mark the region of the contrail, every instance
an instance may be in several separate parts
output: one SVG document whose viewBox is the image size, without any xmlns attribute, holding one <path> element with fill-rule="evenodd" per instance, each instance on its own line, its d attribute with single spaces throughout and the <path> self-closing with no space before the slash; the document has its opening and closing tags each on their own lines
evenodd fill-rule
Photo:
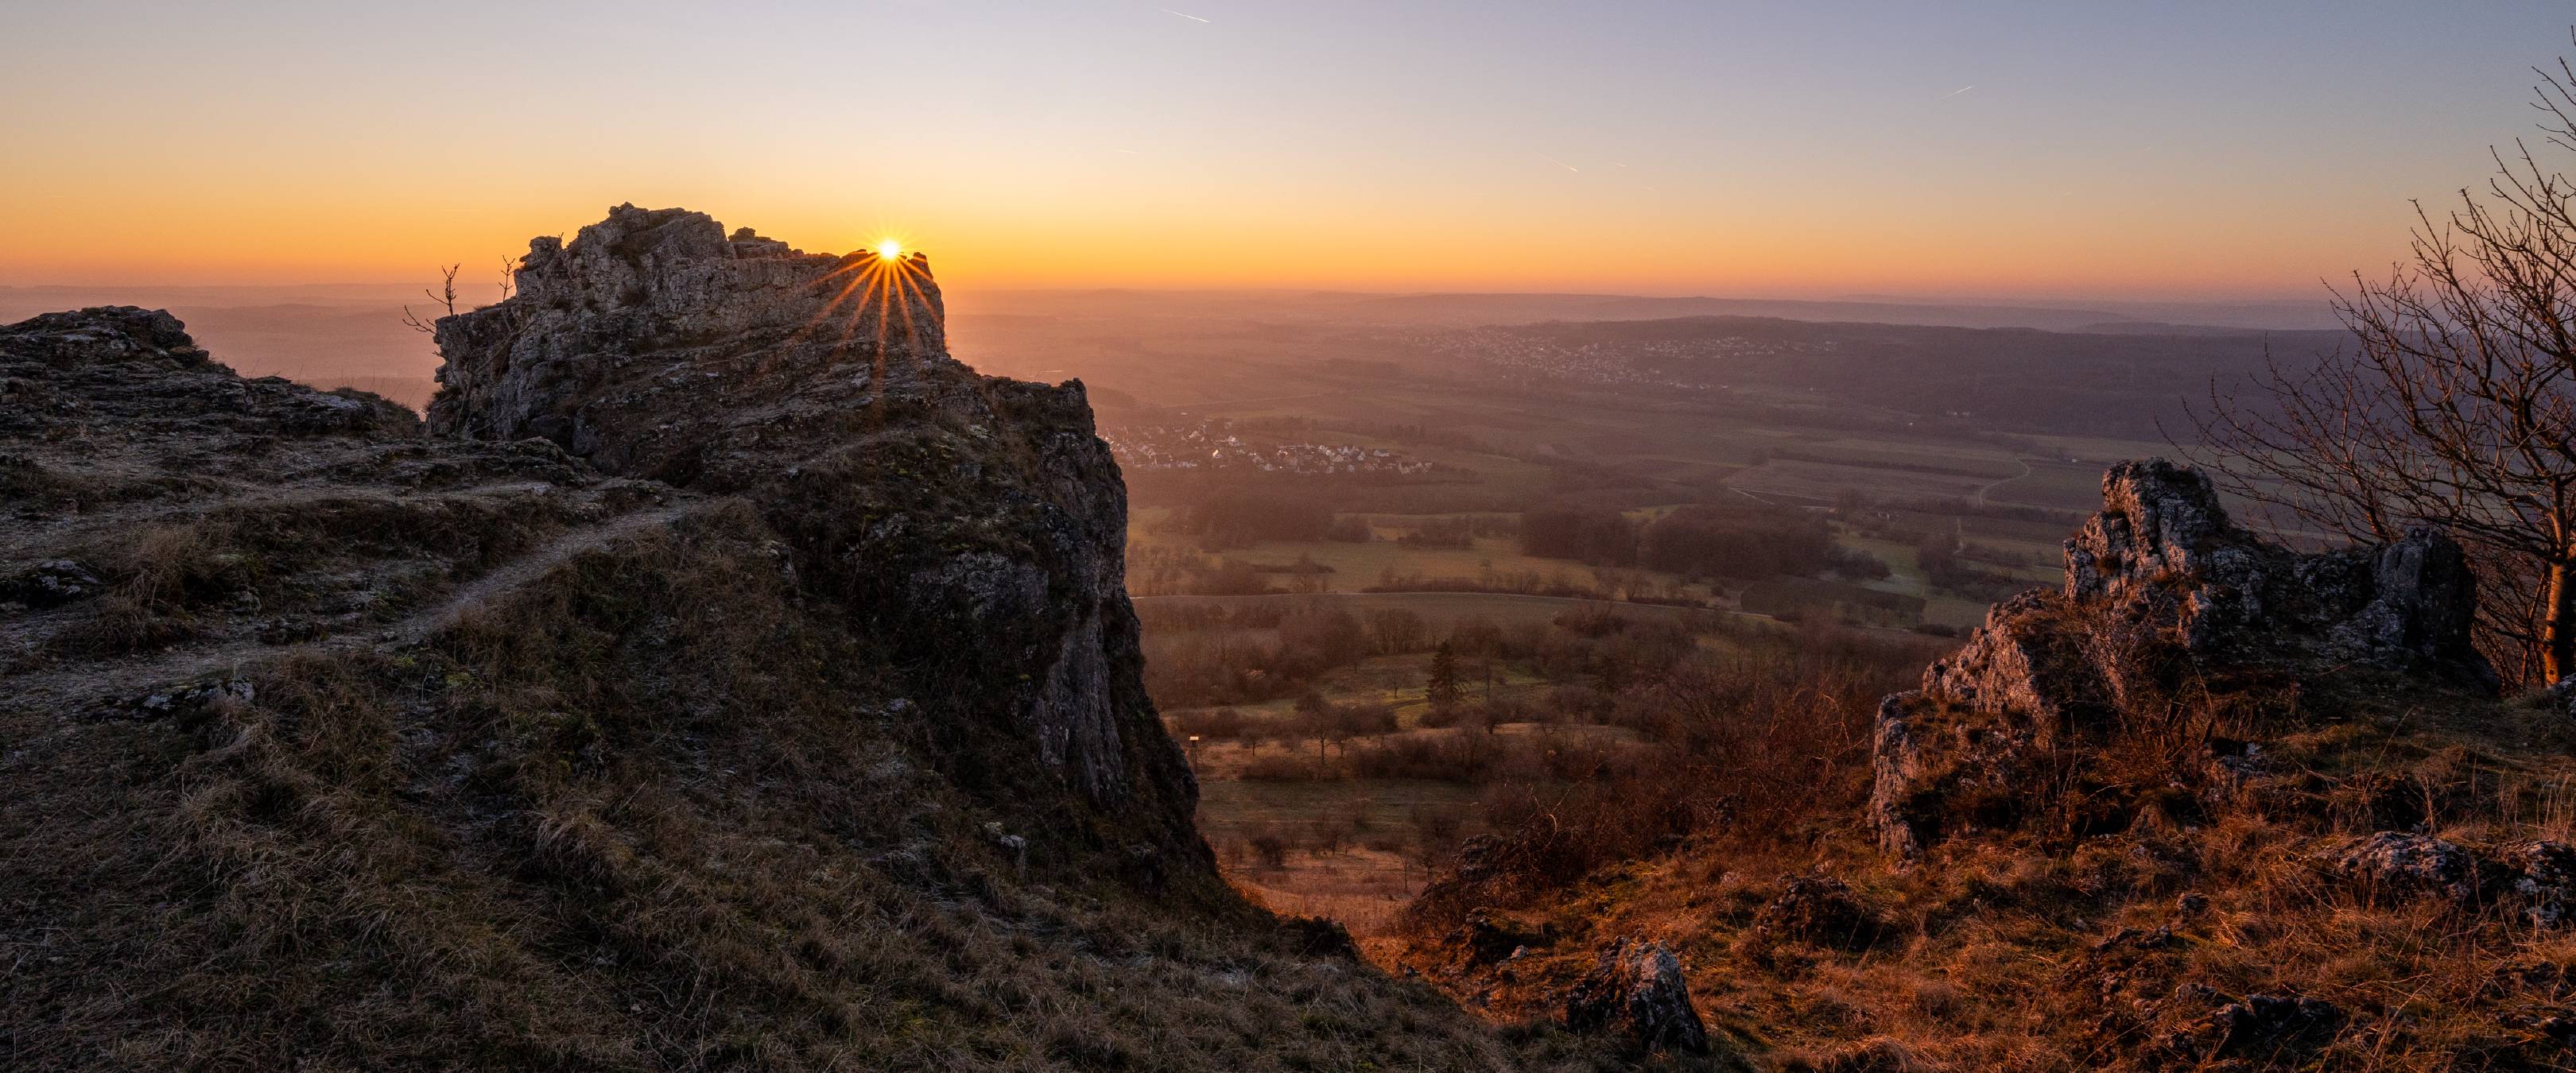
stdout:
<svg viewBox="0 0 2576 1073">
<path fill-rule="evenodd" d="M 1167 14 L 1203 23 L 1210 23 L 1211 20 L 1168 9 L 1162 9 L 1158 8 L 1157 10 Z"/>
<path fill-rule="evenodd" d="M 1542 153 L 1537 155 L 1548 161 L 1573 172 L 1579 172 L 1580 169 L 1548 155 Z"/>
<path fill-rule="evenodd" d="M 1964 93 L 1976 87 L 1972 84 L 1946 94 L 1935 100 L 1946 100 Z"/>
</svg>

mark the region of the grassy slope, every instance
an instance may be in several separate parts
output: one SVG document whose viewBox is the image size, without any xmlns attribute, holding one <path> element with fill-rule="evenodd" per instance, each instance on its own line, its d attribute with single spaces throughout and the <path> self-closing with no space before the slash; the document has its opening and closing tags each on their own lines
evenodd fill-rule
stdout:
<svg viewBox="0 0 2576 1073">
<path fill-rule="evenodd" d="M 1032 836 L 1025 872 L 921 743 L 920 718 L 890 706 L 878 656 L 790 600 L 749 511 L 731 510 L 584 554 L 411 651 L 322 654 L 254 672 L 258 698 L 160 722 L 72 723 L 53 711 L 9 709 L 0 728 L 0 860 L 0 946 L 14 966 L 0 997 L 0 1063 L 15 1068 L 475 1068 L 1262 1069 L 1594 1067 L 1592 1045 L 1543 1030 L 1500 1037 L 1424 986 L 1393 981 L 1336 952 L 1331 932 L 1277 925 L 1203 878 L 1151 875 Z"/>
<path fill-rule="evenodd" d="M 2576 1057 L 2547 1026 L 2576 1009 L 2576 933 L 2532 925 L 2510 898 L 2461 911 L 2436 899 L 2376 898 L 2328 875 L 2316 856 L 2388 821 L 2370 810 L 2430 806 L 2429 830 L 2463 845 L 2576 835 L 2576 734 L 2560 713 L 2448 695 L 2313 685 L 2298 722 L 2267 741 L 2268 764 L 2227 807 L 2203 816 L 2147 816 L 2126 830 L 2074 840 L 1999 832 L 1950 840 L 1913 868 L 1897 867 L 1877 852 L 1854 807 L 1866 785 L 1818 787 L 1818 806 L 1783 829 L 1711 833 L 1674 853 L 1606 870 L 1573 887 L 1500 907 L 1525 922 L 1552 924 L 1561 938 L 1504 968 L 1461 964 L 1440 923 L 1418 932 L 1397 958 L 1503 1012 L 1542 1007 L 1588 965 L 1591 940 L 1617 934 L 1661 938 L 1680 954 L 1705 1013 L 1772 1046 L 1781 1069 L 2576 1069 Z M 2233 997 L 2259 993 L 2325 999 L 2351 1018 L 2331 1043 L 2315 1051 L 2196 1064 L 2189 1053 L 2156 1052 L 2156 1043 L 2219 1003 L 2194 987 Z M 1849 883 L 1863 924 L 1802 933 L 1775 905 L 1795 875 L 1825 874 Z"/>
</svg>

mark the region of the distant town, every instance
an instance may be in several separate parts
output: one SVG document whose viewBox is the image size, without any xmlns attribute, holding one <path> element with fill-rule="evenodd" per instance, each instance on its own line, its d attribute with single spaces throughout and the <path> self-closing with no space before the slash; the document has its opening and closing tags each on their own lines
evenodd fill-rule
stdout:
<svg viewBox="0 0 2576 1073">
<path fill-rule="evenodd" d="M 1128 471 L 1196 470 L 1239 470 L 1303 475 L 1370 474 L 1416 475 L 1431 472 L 1437 464 L 1383 448 L 1315 442 L 1247 442 L 1230 422 L 1213 420 L 1191 425 L 1129 426 L 1100 432 L 1122 468 Z"/>
</svg>

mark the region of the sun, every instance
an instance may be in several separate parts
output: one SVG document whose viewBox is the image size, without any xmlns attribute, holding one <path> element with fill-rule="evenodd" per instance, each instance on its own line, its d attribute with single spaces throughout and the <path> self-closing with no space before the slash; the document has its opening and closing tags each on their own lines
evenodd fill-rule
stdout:
<svg viewBox="0 0 2576 1073">
<path fill-rule="evenodd" d="M 881 258 L 888 259 L 895 259 L 901 256 L 903 252 L 903 245 L 897 240 L 890 237 L 881 241 L 876 247 L 876 251 Z"/>
</svg>

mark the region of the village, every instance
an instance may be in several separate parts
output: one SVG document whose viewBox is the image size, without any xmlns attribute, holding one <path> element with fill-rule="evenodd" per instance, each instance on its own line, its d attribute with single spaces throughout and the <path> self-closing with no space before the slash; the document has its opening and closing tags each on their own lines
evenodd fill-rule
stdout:
<svg viewBox="0 0 2576 1073">
<path fill-rule="evenodd" d="M 1348 444 L 1304 442 L 1252 443 L 1242 438 L 1231 422 L 1218 420 L 1189 425 L 1131 426 L 1100 431 L 1122 469 L 1130 472 L 1178 470 L 1237 470 L 1306 475 L 1363 474 L 1414 475 L 1432 472 L 1436 464 L 1386 449 Z"/>
</svg>

